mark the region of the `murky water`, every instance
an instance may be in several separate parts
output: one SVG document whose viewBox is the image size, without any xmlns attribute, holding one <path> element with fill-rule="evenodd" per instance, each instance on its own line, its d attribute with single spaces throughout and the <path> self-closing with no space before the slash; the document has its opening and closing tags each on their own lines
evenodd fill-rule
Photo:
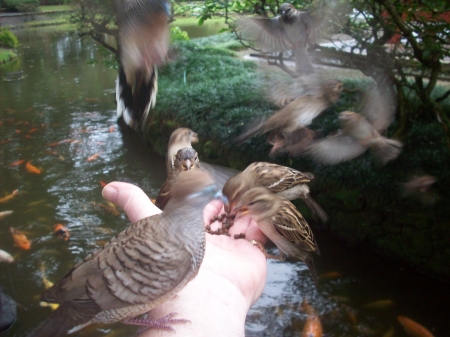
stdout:
<svg viewBox="0 0 450 337">
<path fill-rule="evenodd" d="M 119 180 L 135 183 L 151 196 L 155 196 L 165 177 L 164 159 L 128 135 L 121 133 L 116 124 L 113 95 L 115 72 L 100 64 L 91 65 L 87 62 L 98 53 L 98 47 L 89 39 L 81 40 L 69 33 L 49 28 L 30 31 L 16 31 L 21 42 L 19 62 L 0 69 L 0 78 L 10 71 L 23 71 L 24 80 L 0 82 L 0 199 L 18 189 L 19 193 L 12 199 L 0 205 L 0 211 L 13 210 L 13 214 L 0 221 L 0 248 L 14 255 L 15 262 L 11 264 L 0 263 L 0 283 L 18 303 L 18 321 L 5 336 L 21 336 L 50 313 L 50 308 L 40 306 L 39 294 L 45 290 L 43 275 L 50 281 L 57 281 L 71 266 L 124 228 L 128 223 L 125 214 L 107 207 L 101 197 L 101 182 Z M 354 336 L 407 336 L 395 319 L 399 315 L 407 316 L 424 325 L 437 336 L 450 336 L 450 321 L 447 316 L 450 299 L 448 286 L 368 254 L 349 249 L 319 231 L 316 236 L 323 256 L 315 258 L 318 274 L 327 274 L 316 289 L 305 266 L 298 262 L 269 262 L 269 273 L 265 293 L 250 311 L 246 325 L 247 336 L 300 336 L 307 315 L 298 308 L 305 297 L 320 315 L 325 337 Z M 112 326 L 94 327 L 79 334 L 85 336 L 100 336 L 113 333 L 117 336 L 132 335 L 136 329 L 117 324 Z M 9 231 L 10 226 L 19 229 L 32 241 L 30 250 L 24 251 L 15 246 Z M 69 229 L 71 236 L 69 244 L 53 235 L 53 224 L 61 223 Z M 29 160 L 42 173 L 38 174 L 28 172 L 25 165 Z M 385 299 L 375 308 L 365 308 L 365 304 Z M 18 160 L 25 160 L 21 165 L 10 166 Z"/>
</svg>

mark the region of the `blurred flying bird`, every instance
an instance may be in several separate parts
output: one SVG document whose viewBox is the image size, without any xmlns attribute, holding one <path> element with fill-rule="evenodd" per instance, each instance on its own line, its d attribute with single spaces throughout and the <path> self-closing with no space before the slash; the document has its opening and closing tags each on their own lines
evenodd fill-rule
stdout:
<svg viewBox="0 0 450 337">
<path fill-rule="evenodd" d="M 60 303 L 60 307 L 32 332 L 29 337 L 46 336 L 59 337 L 77 331 L 93 323 L 112 323 L 120 321 L 136 325 L 155 326 L 155 322 L 132 318 L 147 312 L 172 298 L 196 276 L 203 259 L 205 248 L 205 232 L 202 215 L 204 206 L 214 198 L 221 197 L 213 180 L 208 174 L 198 169 L 180 173 L 171 191 L 171 199 L 162 213 L 138 221 L 119 234 L 102 248 L 94 252 L 72 268 L 59 282 L 42 294 L 43 301 Z M 162 324 L 172 324 L 173 320 L 158 321 Z"/>
<path fill-rule="evenodd" d="M 173 169 L 175 157 L 177 153 L 180 149 L 187 148 L 192 148 L 192 143 L 198 143 L 198 135 L 189 128 L 179 128 L 173 131 L 169 139 L 168 146 L 166 162 L 167 172 L 168 177 Z"/>
<path fill-rule="evenodd" d="M 5 293 L 4 289 L 0 284 L 0 333 L 8 330 L 15 323 L 17 314 L 17 307 L 16 303 L 10 296 Z"/>
<path fill-rule="evenodd" d="M 265 187 L 271 192 L 289 200 L 301 198 L 316 216 L 324 223 L 327 219 L 327 214 L 310 195 L 309 188 L 307 184 L 314 178 L 313 174 L 308 172 L 304 173 L 288 167 L 266 162 L 254 162 L 247 167 L 243 172 L 239 173 L 228 180 L 223 187 L 223 193 L 227 198 L 230 206 L 225 209 L 229 214 L 233 214 L 236 206 L 243 194 L 250 189 L 257 187 Z"/>
<path fill-rule="evenodd" d="M 172 170 L 168 177 L 162 186 L 160 190 L 156 199 L 155 204 L 159 209 L 163 210 L 165 206 L 170 199 L 172 186 L 176 180 L 177 176 L 182 172 L 191 170 L 192 169 L 200 169 L 200 164 L 197 152 L 193 148 L 187 147 L 179 150 L 174 157 L 174 165 Z"/>
<path fill-rule="evenodd" d="M 340 126 L 340 130 L 334 135 L 314 141 L 308 146 L 307 153 L 316 160 L 324 164 L 333 165 L 356 158 L 370 148 L 378 161 L 384 165 L 389 161 L 395 159 L 400 154 L 403 144 L 396 140 L 387 138 L 381 135 L 391 123 L 394 116 L 396 105 L 393 101 L 391 94 L 385 91 L 380 87 L 374 86 L 366 96 L 360 113 L 349 111 L 340 112 L 338 119 Z"/>
<path fill-rule="evenodd" d="M 260 17 L 242 17 L 237 20 L 236 25 L 237 36 L 244 40 L 256 43 L 263 52 L 284 52 L 292 50 L 295 54 L 296 75 L 306 75 L 314 72 L 314 68 L 310 60 L 307 48 L 314 43 L 327 28 L 327 25 L 332 13 L 332 8 L 325 4 L 319 7 L 306 11 L 298 11 L 292 4 L 284 3 L 279 8 L 280 15 L 272 18 Z"/>
<path fill-rule="evenodd" d="M 431 205 L 436 202 L 438 197 L 432 187 L 438 179 L 434 176 L 428 175 L 423 175 L 421 176 L 414 176 L 407 182 L 401 184 L 402 188 L 403 196 L 408 197 L 413 197 L 417 199 L 421 202 L 426 205 Z"/>
<path fill-rule="evenodd" d="M 307 91 L 299 90 L 298 96 L 293 96 L 291 101 L 275 114 L 247 131 L 236 139 L 236 143 L 242 143 L 254 135 L 262 133 L 273 132 L 269 140 L 274 146 L 271 152 L 275 152 L 279 147 L 294 145 L 289 142 L 295 140 L 300 141 L 294 135 L 304 131 L 306 136 L 308 130 L 304 127 L 310 125 L 314 119 L 322 112 L 338 100 L 343 88 L 342 82 L 332 79 L 320 83 L 316 86 L 308 89 Z M 280 92 L 280 99 L 282 99 L 284 94 Z M 291 95 L 291 92 L 286 95 Z"/>
<path fill-rule="evenodd" d="M 269 255 L 262 249 L 266 256 L 279 259 L 280 261 L 284 261 L 288 255 L 302 260 L 308 267 L 317 286 L 318 280 L 312 257 L 313 252 L 320 255 L 319 249 L 310 227 L 299 211 L 295 207 L 291 202 L 270 192 L 264 186 L 251 189 L 244 193 L 235 206 L 238 213 L 249 214 L 256 222 L 263 233 L 278 247 L 279 253 L 279 257 Z"/>
<path fill-rule="evenodd" d="M 135 130 L 140 123 L 142 130 L 148 125 L 149 110 L 155 106 L 157 91 L 157 66 L 164 63 L 168 49 L 170 32 L 169 31 L 170 3 L 165 0 L 117 0 L 117 11 L 116 15 L 119 29 L 119 40 L 120 62 L 119 73 L 116 84 L 117 118 L 122 117 L 126 124 Z"/>
</svg>

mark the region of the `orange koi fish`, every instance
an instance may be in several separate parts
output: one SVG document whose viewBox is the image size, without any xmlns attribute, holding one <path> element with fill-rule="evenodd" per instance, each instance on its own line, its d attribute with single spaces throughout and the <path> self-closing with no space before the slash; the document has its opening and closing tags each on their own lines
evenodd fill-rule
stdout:
<svg viewBox="0 0 450 337">
<path fill-rule="evenodd" d="M 101 153 L 97 153 L 87 158 L 87 162 L 90 162 L 95 160 L 99 158 L 100 154 Z"/>
<path fill-rule="evenodd" d="M 102 187 L 104 187 L 108 184 L 106 183 L 101 180 L 100 181 L 100 186 Z"/>
<path fill-rule="evenodd" d="M 115 127 L 113 126 L 112 125 L 109 129 L 110 134 L 111 133 L 115 131 Z"/>
<path fill-rule="evenodd" d="M 330 272 L 319 275 L 319 279 L 332 279 L 341 278 L 342 276 L 342 274 L 336 271 L 331 271 L 333 272 Z"/>
<path fill-rule="evenodd" d="M 18 194 L 19 190 L 14 190 L 11 194 L 6 196 L 2 198 L 0 198 L 0 203 L 3 203 L 8 201 L 12 199 Z"/>
<path fill-rule="evenodd" d="M 16 134 L 20 134 L 21 132 L 21 130 L 16 129 L 15 132 Z"/>
<path fill-rule="evenodd" d="M 39 128 L 35 127 L 31 129 L 27 132 L 29 133 L 33 133 L 37 131 L 38 129 Z"/>
<path fill-rule="evenodd" d="M 67 228 L 61 224 L 56 224 L 53 226 L 55 235 L 59 238 L 64 240 L 65 241 L 69 241 L 70 235 L 70 234 Z"/>
<path fill-rule="evenodd" d="M 66 143 L 72 143 L 76 141 L 75 139 L 66 139 L 64 140 L 60 140 L 62 141 L 52 143 L 47 145 L 47 146 L 52 147 Z"/>
<path fill-rule="evenodd" d="M 397 320 L 398 320 L 403 327 L 407 334 L 414 337 L 434 337 L 434 335 L 427 329 L 421 325 L 406 317 L 402 316 L 398 316 Z"/>
<path fill-rule="evenodd" d="M 10 227 L 10 231 L 13 237 L 13 239 L 16 245 L 17 246 L 21 249 L 25 250 L 29 250 L 31 247 L 31 243 L 24 234 L 20 231 L 12 227 Z"/>
<path fill-rule="evenodd" d="M 8 139 L 5 140 L 1 141 L 0 140 L 0 145 L 6 144 L 12 141 Z"/>
<path fill-rule="evenodd" d="M 33 139 L 35 138 L 28 134 L 24 136 L 26 137 L 25 138 L 29 139 Z"/>
<path fill-rule="evenodd" d="M 37 174 L 41 174 L 41 170 L 36 167 L 35 166 L 31 164 L 31 160 L 26 163 L 26 168 L 29 173 Z"/>
<path fill-rule="evenodd" d="M 18 160 L 14 162 L 9 165 L 11 167 L 19 166 L 20 165 L 26 161 L 24 160 Z"/>
<path fill-rule="evenodd" d="M 308 315 L 301 337 L 322 337 L 323 331 L 319 316 L 318 316 L 316 312 L 309 304 L 306 299 L 302 302 L 301 306 L 302 308 Z"/>
</svg>

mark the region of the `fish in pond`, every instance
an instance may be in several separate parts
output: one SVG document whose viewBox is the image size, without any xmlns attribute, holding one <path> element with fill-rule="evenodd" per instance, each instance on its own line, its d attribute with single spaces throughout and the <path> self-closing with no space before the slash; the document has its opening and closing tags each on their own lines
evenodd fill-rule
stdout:
<svg viewBox="0 0 450 337">
<path fill-rule="evenodd" d="M 31 243 L 28 239 L 25 234 L 15 228 L 11 227 L 10 226 L 10 231 L 11 233 L 16 246 L 23 250 L 29 250 L 31 247 Z"/>
</svg>

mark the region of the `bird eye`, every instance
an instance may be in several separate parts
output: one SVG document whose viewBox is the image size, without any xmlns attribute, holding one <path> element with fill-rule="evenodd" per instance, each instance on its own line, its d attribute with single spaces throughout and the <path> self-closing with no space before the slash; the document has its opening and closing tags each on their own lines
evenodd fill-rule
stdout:
<svg viewBox="0 0 450 337">
<path fill-rule="evenodd" d="M 257 201 L 253 201 L 249 203 L 248 202 L 248 206 L 251 206 L 257 203 Z"/>
</svg>

